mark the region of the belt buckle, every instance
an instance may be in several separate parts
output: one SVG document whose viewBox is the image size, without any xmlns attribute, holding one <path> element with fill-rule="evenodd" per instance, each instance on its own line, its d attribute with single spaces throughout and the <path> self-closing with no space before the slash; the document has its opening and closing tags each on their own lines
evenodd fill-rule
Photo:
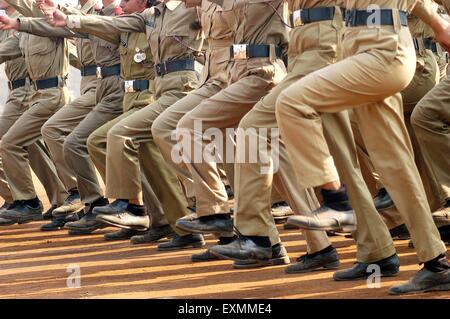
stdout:
<svg viewBox="0 0 450 319">
<path fill-rule="evenodd" d="M 292 17 L 294 27 L 302 26 L 303 24 L 301 17 L 301 13 L 302 11 L 301 9 L 293 12 Z"/>
<path fill-rule="evenodd" d="M 101 67 L 97 67 L 96 70 L 96 74 L 97 78 L 101 79 L 102 77 L 102 69 Z"/>
<path fill-rule="evenodd" d="M 232 49 L 233 47 L 233 56 L 235 60 L 243 60 L 248 58 L 247 51 L 247 44 L 233 44 Z"/>
<path fill-rule="evenodd" d="M 135 92 L 134 87 L 134 81 L 132 80 L 127 80 L 125 81 L 124 82 L 124 89 L 126 93 L 133 93 Z"/>
<path fill-rule="evenodd" d="M 163 62 L 156 65 L 156 69 L 157 73 L 161 76 L 167 74 L 167 66 L 166 61 Z"/>
</svg>

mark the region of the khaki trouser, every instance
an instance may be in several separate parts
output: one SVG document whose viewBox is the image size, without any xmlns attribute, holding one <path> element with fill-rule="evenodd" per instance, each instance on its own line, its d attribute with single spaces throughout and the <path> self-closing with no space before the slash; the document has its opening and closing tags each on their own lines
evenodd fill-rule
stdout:
<svg viewBox="0 0 450 319">
<path fill-rule="evenodd" d="M 3 160 L 3 164 L 5 175 L 11 190 L 12 196 L 14 200 L 27 200 L 35 198 L 36 194 L 29 165 L 28 148 L 41 138 L 41 129 L 45 122 L 65 104 L 68 102 L 69 96 L 67 88 L 52 88 L 32 92 L 30 107 L 19 117 L 2 138 L 0 154 Z M 62 204 L 63 200 L 57 204 Z"/>
<path fill-rule="evenodd" d="M 111 76 L 102 79 L 97 83 L 96 96 L 97 105 L 85 117 L 67 137 L 63 145 L 64 159 L 67 165 L 75 175 L 77 182 L 77 186 L 83 203 L 89 204 L 100 198 L 104 195 L 97 178 L 95 167 L 90 159 L 86 143 L 90 134 L 106 123 L 122 114 L 123 92 L 123 80 L 118 76 Z"/>
<path fill-rule="evenodd" d="M 377 28 L 348 28 L 345 33 L 343 45 L 345 59 L 306 76 L 281 93 L 277 102 L 277 119 L 290 156 L 294 163 L 297 177 L 302 187 L 318 186 L 340 180 L 324 137 L 320 113 L 332 113 L 353 108 L 365 143 L 376 170 L 380 175 L 386 188 L 392 197 L 409 230 L 420 261 L 425 262 L 447 251 L 431 218 L 430 210 L 417 168 L 414 162 L 412 149 L 408 134 L 402 118 L 398 113 L 402 103 L 400 91 L 406 87 L 413 77 L 415 70 L 415 54 L 408 28 L 398 27 L 397 33 L 392 26 Z M 377 228 L 381 230 L 375 239 L 381 243 L 390 241 L 386 226 L 379 219 L 373 220 L 370 214 L 357 214 L 358 227 L 357 236 L 358 249 L 357 256 L 358 260 L 365 260 L 360 256 L 366 256 L 365 245 L 366 234 L 370 233 L 370 229 Z"/>
<path fill-rule="evenodd" d="M 50 118 L 43 126 L 41 131 L 44 139 L 52 155 L 58 174 L 65 186 L 66 190 L 77 189 L 77 180 L 75 174 L 67 164 L 64 159 L 63 145 L 67 137 L 95 106 L 97 77 L 93 76 L 83 77 L 81 83 L 81 95 L 63 107 Z"/>
<path fill-rule="evenodd" d="M 107 135 L 110 129 L 122 120 L 145 106 L 138 102 L 142 101 L 147 102 L 152 100 L 152 94 L 148 90 L 143 92 L 125 93 L 124 96 L 124 103 L 123 114 L 108 122 L 97 129 L 90 135 L 87 141 L 88 152 L 94 164 L 102 177 L 103 181 L 106 182 L 106 161 L 107 139 Z M 160 203 L 157 197 L 143 174 L 141 176 L 144 204 L 148 209 L 152 218 L 152 227 L 159 227 L 168 224 Z"/>
<path fill-rule="evenodd" d="M 227 132 L 227 128 L 236 128 L 244 115 L 285 76 L 284 66 L 281 60 L 277 60 L 271 63 L 268 58 L 254 58 L 247 60 L 236 60 L 230 74 L 232 84 L 213 96 L 202 102 L 179 121 L 177 129 L 183 137 L 188 139 L 191 153 L 183 152 L 183 158 L 193 178 L 197 207 L 197 214 L 201 216 L 229 212 L 228 198 L 217 167 L 217 158 L 211 159 L 197 158 L 196 150 L 201 150 L 201 154 L 205 148 L 211 148 L 211 138 L 203 134 L 213 129 L 218 129 L 224 138 L 230 141 L 234 140 L 234 133 Z M 224 154 L 234 154 L 234 143 L 227 143 L 223 143 Z M 234 158 L 225 158 L 222 154 L 222 161 L 229 163 L 234 162 Z M 219 149 L 215 153 L 220 155 L 223 150 Z"/>
<path fill-rule="evenodd" d="M 419 171 L 431 209 L 435 209 L 440 206 L 439 189 L 439 185 L 429 168 L 426 164 L 422 153 L 411 125 L 411 113 L 416 105 L 425 95 L 430 90 L 439 83 L 440 73 L 435 56 L 431 51 L 427 50 L 423 54 L 418 56 L 419 63 L 417 65 L 416 72 L 413 79 L 410 83 L 407 88 L 402 91 L 403 108 L 398 110 L 399 115 L 404 116 L 404 120 L 413 146 L 415 161 Z M 371 171 L 377 185 L 378 189 L 384 187 L 377 172 L 374 171 L 374 168 L 366 149 L 355 118 L 351 117 L 356 142 L 360 156 Z M 403 196 L 408 196 L 408 193 Z"/>
<path fill-rule="evenodd" d="M 45 145 L 41 140 L 37 140 L 34 144 L 29 145 L 27 148 L 29 162 L 31 167 L 42 184 L 52 205 L 57 205 L 62 203 L 67 195 L 63 185 L 56 173 L 55 166 Z M 30 87 L 26 86 L 11 91 L 9 95 L 3 111 L 0 117 L 0 140 L 13 125 L 24 113 L 27 109 L 29 104 Z M 3 170 L 2 163 L 0 157 L 0 195 L 7 203 L 11 203 L 13 199 L 10 189 Z"/>
<path fill-rule="evenodd" d="M 341 54 L 341 44 L 339 40 L 342 34 L 343 30 L 338 21 L 343 21 L 338 12 L 334 22 L 328 21 L 295 28 L 291 33 L 289 57 L 289 72 L 286 78 L 279 84 L 250 111 L 240 122 L 240 128 L 245 129 L 278 128 L 275 112 L 276 101 L 280 93 L 306 75 L 334 62 Z M 255 163 L 236 164 L 236 227 L 245 235 L 267 236 L 269 229 L 273 228 L 274 224 L 268 203 L 272 181 L 272 174 L 261 174 L 263 163 L 259 161 Z M 356 157 L 356 152 L 347 112 L 343 111 L 335 114 L 322 114 L 323 127 L 325 136 L 331 152 L 336 160 L 341 176 L 347 186 L 351 202 L 357 214 L 369 214 L 379 220 L 379 216 L 374 207 L 371 196 L 363 180 Z M 298 185 L 293 167 L 286 151 L 285 144 L 280 141 L 278 154 L 274 154 L 279 160 L 279 170 L 273 177 L 273 185 L 280 184 L 286 188 L 286 193 L 290 195 L 290 203 L 296 213 L 310 216 L 310 209 L 304 205 L 300 206 L 295 198 L 301 189 Z M 371 232 L 365 236 L 372 239 L 366 245 L 366 254 L 360 256 L 360 260 L 366 262 L 382 259 L 384 255 L 393 253 L 392 241 L 378 242 L 375 233 Z M 305 231 L 308 252 L 313 253 L 321 250 L 330 245 L 325 232 L 315 231 Z M 260 143 L 266 143 L 271 146 L 271 135 L 259 135 Z M 320 29 L 321 39 L 316 38 Z"/>
<path fill-rule="evenodd" d="M 426 163 L 439 185 L 439 192 L 441 203 L 450 198 L 450 158 L 449 156 L 450 142 L 450 76 L 442 81 L 423 98 L 417 105 L 411 116 L 411 122 Z"/>
<path fill-rule="evenodd" d="M 161 203 L 166 217 L 169 223 L 179 235 L 187 234 L 175 227 L 176 220 L 186 215 L 187 203 L 180 182 L 173 170 L 164 159 L 154 141 L 151 131 L 152 124 L 161 113 L 183 97 L 194 88 L 198 78 L 193 71 L 182 71 L 168 74 L 155 79 L 157 100 L 149 105 L 135 112 L 115 125 L 108 131 L 107 138 L 106 171 L 106 194 L 109 198 L 124 199 L 133 199 L 142 197 L 141 169 Z M 158 87 L 163 92 L 159 93 Z"/>
</svg>

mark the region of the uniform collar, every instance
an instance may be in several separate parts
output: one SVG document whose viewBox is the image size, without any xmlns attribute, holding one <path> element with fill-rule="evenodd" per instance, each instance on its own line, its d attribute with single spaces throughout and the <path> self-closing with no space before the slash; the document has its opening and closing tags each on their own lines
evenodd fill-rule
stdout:
<svg viewBox="0 0 450 319">
<path fill-rule="evenodd" d="M 161 12 L 164 6 L 170 10 L 170 11 L 174 11 L 182 2 L 183 1 L 176 1 L 172 0 L 167 2 L 162 2 L 155 6 L 155 10 L 156 9 Z"/>
<path fill-rule="evenodd" d="M 81 8 L 80 10 L 84 13 L 88 13 L 96 4 L 97 3 L 96 0 L 88 0 Z"/>
</svg>

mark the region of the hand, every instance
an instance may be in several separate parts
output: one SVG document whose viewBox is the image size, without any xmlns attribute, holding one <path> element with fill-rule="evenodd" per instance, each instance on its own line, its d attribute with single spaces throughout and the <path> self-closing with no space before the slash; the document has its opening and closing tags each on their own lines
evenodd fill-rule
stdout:
<svg viewBox="0 0 450 319">
<path fill-rule="evenodd" d="M 45 15 L 47 22 L 51 25 L 55 27 L 63 27 L 67 26 L 66 19 L 67 21 L 67 16 L 62 12 L 60 10 L 56 10 L 52 12 L 54 13 L 46 13 Z"/>
<path fill-rule="evenodd" d="M 442 46 L 445 50 L 450 52 L 450 23 L 435 13 L 434 15 L 430 22 L 429 21 L 429 26 L 433 29 L 435 36 L 436 41 L 438 41 Z"/>
<path fill-rule="evenodd" d="M 19 21 L 16 19 L 10 18 L 6 16 L 0 16 L 0 29 L 3 30 L 15 29 L 18 30 L 20 25 Z"/>
<path fill-rule="evenodd" d="M 57 4 L 51 0 L 36 0 L 36 3 L 40 10 L 45 11 L 53 11 L 57 9 Z"/>
</svg>

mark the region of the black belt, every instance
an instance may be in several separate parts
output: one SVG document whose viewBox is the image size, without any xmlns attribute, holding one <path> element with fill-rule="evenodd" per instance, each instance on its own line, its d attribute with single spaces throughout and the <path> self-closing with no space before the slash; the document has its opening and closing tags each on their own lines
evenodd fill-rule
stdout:
<svg viewBox="0 0 450 319">
<path fill-rule="evenodd" d="M 106 67 L 97 67 L 96 69 L 96 73 L 98 78 L 104 78 L 106 77 L 120 75 L 121 69 L 121 65 L 119 64 L 117 64 L 112 66 Z"/>
<path fill-rule="evenodd" d="M 14 90 L 18 88 L 23 87 L 26 85 L 26 78 L 22 78 L 24 79 L 18 79 L 11 81 L 8 82 L 8 86 L 10 90 Z"/>
<path fill-rule="evenodd" d="M 319 7 L 317 8 L 310 8 L 298 10 L 294 12 L 291 16 L 291 22 L 293 26 L 305 25 L 310 23 L 330 20 L 334 20 L 335 11 L 336 7 Z M 344 18 L 345 14 L 345 8 L 341 8 L 342 13 Z M 298 21 L 298 17 L 300 20 Z"/>
<path fill-rule="evenodd" d="M 437 43 L 434 38 L 424 38 L 423 40 L 424 46 L 425 48 L 430 50 L 434 53 L 439 53 L 438 51 L 438 47 Z"/>
<path fill-rule="evenodd" d="M 124 88 L 125 92 L 133 93 L 134 92 L 144 91 L 149 89 L 150 82 L 151 81 L 142 79 L 139 79 L 135 80 L 125 80 L 124 83 Z"/>
<path fill-rule="evenodd" d="M 154 68 L 157 76 L 162 76 L 169 73 L 181 71 L 194 71 L 195 69 L 194 60 L 192 59 L 177 59 L 179 60 L 174 60 L 166 61 L 161 63 L 155 64 Z"/>
<path fill-rule="evenodd" d="M 37 90 L 47 89 L 52 88 L 54 88 L 59 86 L 59 77 L 53 77 L 49 78 L 33 81 L 34 88 Z"/>
<path fill-rule="evenodd" d="M 81 74 L 81 76 L 89 76 L 96 75 L 97 73 L 97 66 L 95 65 L 88 65 L 86 66 L 82 66 L 80 70 Z"/>
<path fill-rule="evenodd" d="M 235 60 L 252 58 L 259 57 L 270 57 L 270 45 L 263 45 L 241 44 L 236 44 L 230 47 L 231 55 Z M 282 49 L 276 45 L 275 50 L 276 57 L 281 58 L 282 56 Z"/>
<path fill-rule="evenodd" d="M 379 25 L 394 25 L 393 9 L 389 9 L 369 10 L 370 11 L 363 10 L 359 10 L 353 9 L 355 10 L 347 10 L 345 19 L 346 23 L 346 26 L 353 26 L 351 27 L 360 26 L 370 26 L 367 21 L 372 22 L 374 17 L 374 14 L 379 12 L 379 19 L 380 17 Z M 400 18 L 400 22 L 402 26 L 408 26 L 407 16 L 407 12 L 403 11 L 398 11 Z"/>
</svg>

